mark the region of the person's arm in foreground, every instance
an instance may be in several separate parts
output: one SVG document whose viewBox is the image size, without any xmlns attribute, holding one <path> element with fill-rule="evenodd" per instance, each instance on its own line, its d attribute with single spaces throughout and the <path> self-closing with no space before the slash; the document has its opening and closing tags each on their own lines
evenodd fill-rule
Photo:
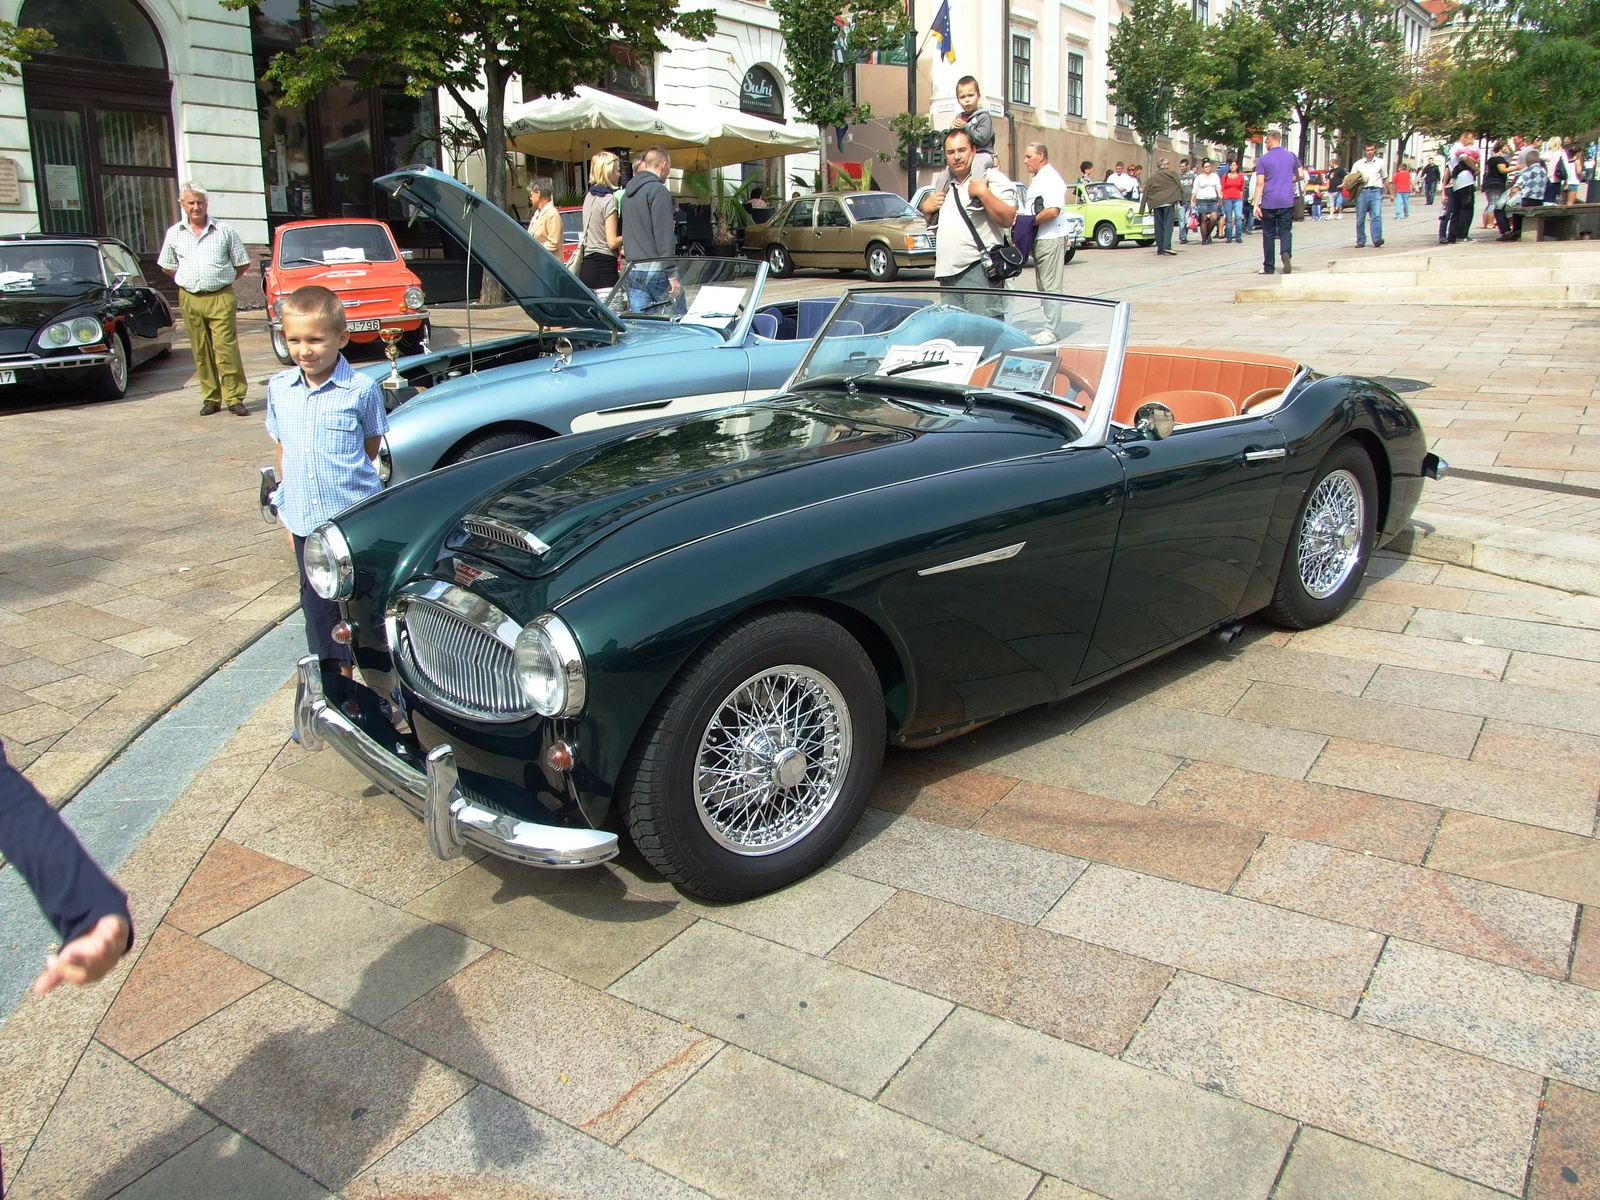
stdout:
<svg viewBox="0 0 1600 1200">
<path fill-rule="evenodd" d="M 32 990 L 43 995 L 62 983 L 91 984 L 109 972 L 132 945 L 133 933 L 126 895 L 101 871 L 66 824 L 32 783 L 6 761 L 0 746 L 0 847 L 9 865 L 20 872 L 63 941 L 62 949 L 49 957 Z"/>
</svg>

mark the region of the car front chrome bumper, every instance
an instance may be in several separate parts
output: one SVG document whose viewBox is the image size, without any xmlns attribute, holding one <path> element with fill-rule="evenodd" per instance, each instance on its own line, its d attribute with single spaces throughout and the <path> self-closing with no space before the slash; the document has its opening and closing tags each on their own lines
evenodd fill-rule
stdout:
<svg viewBox="0 0 1600 1200">
<path fill-rule="evenodd" d="M 416 751 L 391 735 L 392 749 L 329 700 L 325 693 L 321 665 L 315 656 L 299 660 L 295 726 L 301 746 L 310 751 L 330 746 L 377 786 L 397 798 L 424 821 L 430 848 L 442 859 L 458 857 L 468 844 L 525 865 L 553 868 L 586 868 L 609 860 L 618 854 L 618 836 L 605 831 L 535 823 L 506 812 L 495 803 L 474 793 L 460 779 L 451 746 L 437 745 L 418 763 Z"/>
<path fill-rule="evenodd" d="M 0 358 L 0 369 L 11 370 L 58 370 L 75 369 L 106 364 L 110 358 L 109 352 L 98 345 L 92 350 L 51 356 L 32 354 Z"/>
</svg>

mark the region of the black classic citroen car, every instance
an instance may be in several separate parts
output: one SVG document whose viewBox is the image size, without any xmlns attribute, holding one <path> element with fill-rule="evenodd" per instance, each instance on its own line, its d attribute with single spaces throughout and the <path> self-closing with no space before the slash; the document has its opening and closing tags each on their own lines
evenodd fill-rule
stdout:
<svg viewBox="0 0 1600 1200">
<path fill-rule="evenodd" d="M 117 399 L 126 394 L 131 367 L 171 352 L 174 317 L 164 296 L 144 280 L 135 254 L 122 242 L 106 237 L 27 234 L 0 238 L 0 400 L 21 386 L 81 392 L 98 399 Z"/>
<path fill-rule="evenodd" d="M 782 393 L 769 399 L 637 426 L 556 437 L 433 471 L 345 511 L 306 541 L 309 582 L 343 607 L 341 628 L 370 688 L 303 659 L 296 722 L 302 745 L 330 745 L 421 816 L 434 851 L 448 857 L 472 846 L 528 864 L 574 868 L 612 858 L 622 829 L 665 877 L 702 896 L 736 899 L 784 885 L 827 862 L 861 814 L 886 746 L 917 748 L 1023 709 L 1073 695 L 1254 613 L 1293 629 L 1333 620 L 1352 602 L 1373 548 L 1404 528 L 1427 480 L 1444 474 L 1413 411 L 1380 381 L 1333 375 L 1273 354 L 1130 344 L 1128 304 L 1034 293 L 913 288 L 852 290 L 837 306 Z"/>
</svg>

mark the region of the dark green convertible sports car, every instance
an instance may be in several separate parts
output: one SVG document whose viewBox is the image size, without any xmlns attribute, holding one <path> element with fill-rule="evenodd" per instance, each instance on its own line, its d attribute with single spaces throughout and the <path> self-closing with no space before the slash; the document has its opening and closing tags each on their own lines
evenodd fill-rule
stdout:
<svg viewBox="0 0 1600 1200">
<path fill-rule="evenodd" d="M 575 868 L 612 858 L 622 829 L 667 878 L 704 897 L 748 897 L 793 881 L 822 865 L 844 840 L 866 803 L 887 744 L 916 748 L 1025 707 L 1062 699 L 1255 612 L 1296 629 L 1333 619 L 1349 604 L 1373 548 L 1405 526 L 1427 478 L 1443 474 L 1411 409 L 1377 381 L 1321 375 L 1288 359 L 1239 352 L 1128 345 L 1128 305 L 1030 293 L 907 288 L 854 290 L 839 303 L 784 391 L 772 399 L 652 424 L 566 436 L 481 457 L 425 475 L 346 511 L 307 541 L 306 572 L 321 595 L 338 598 L 365 686 L 303 660 L 296 723 L 303 745 L 330 745 L 420 815 L 435 852 L 452 857 L 469 844 L 527 864 Z"/>
</svg>

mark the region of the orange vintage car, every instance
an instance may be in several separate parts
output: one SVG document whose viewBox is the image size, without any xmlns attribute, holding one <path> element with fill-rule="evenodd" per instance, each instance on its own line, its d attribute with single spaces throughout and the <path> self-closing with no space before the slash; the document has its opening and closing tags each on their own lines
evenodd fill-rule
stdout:
<svg viewBox="0 0 1600 1200">
<path fill-rule="evenodd" d="M 378 344 L 381 328 L 401 328 L 401 352 L 414 353 L 422 349 L 431 331 L 419 278 L 406 266 L 404 254 L 397 248 L 387 223 L 371 219 L 324 219 L 289 223 L 278 228 L 264 280 L 273 350 L 284 364 L 292 362 L 282 332 L 278 301 L 301 286 L 320 285 L 336 292 L 344 302 L 351 343 Z"/>
</svg>

